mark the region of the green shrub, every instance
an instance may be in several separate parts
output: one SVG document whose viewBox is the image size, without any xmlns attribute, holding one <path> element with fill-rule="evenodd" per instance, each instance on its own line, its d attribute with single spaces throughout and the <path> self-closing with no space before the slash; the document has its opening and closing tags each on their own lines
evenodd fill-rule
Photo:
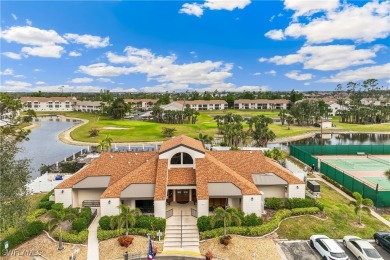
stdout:
<svg viewBox="0 0 390 260">
<path fill-rule="evenodd" d="M 45 224 L 41 221 L 36 221 L 29 223 L 26 227 L 26 232 L 28 233 L 29 237 L 32 237 L 42 233 L 45 228 Z"/>
<path fill-rule="evenodd" d="M 89 207 L 84 207 L 86 208 L 82 208 L 80 214 L 79 212 L 79 217 L 84 217 L 89 221 L 91 219 L 92 213 L 92 209 Z"/>
<path fill-rule="evenodd" d="M 153 216 L 145 216 L 141 215 L 136 218 L 135 228 L 140 228 L 154 230 L 165 230 L 166 222 L 166 220 L 162 218 L 157 218 Z"/>
<path fill-rule="evenodd" d="M 285 206 L 285 199 L 280 198 L 276 198 L 272 197 L 273 198 L 265 198 L 265 208 L 271 209 L 275 209 L 275 210 L 284 208 Z"/>
<path fill-rule="evenodd" d="M 38 208 L 44 208 L 42 209 L 50 210 L 52 206 L 54 203 L 54 201 L 44 201 L 42 202 L 41 202 L 38 204 Z"/>
<path fill-rule="evenodd" d="M 197 226 L 199 230 L 199 232 L 203 232 L 207 230 L 211 230 L 212 228 L 210 222 L 210 217 L 208 216 L 202 216 L 197 219 Z"/>
<path fill-rule="evenodd" d="M 111 218 L 108 216 L 104 216 L 102 217 L 101 217 L 99 221 L 99 225 L 102 230 L 108 230 L 112 229 L 110 227 L 110 222 Z"/>
<path fill-rule="evenodd" d="M 286 207 L 290 209 L 299 208 L 306 208 L 315 206 L 315 201 L 314 199 L 306 198 L 290 198 L 286 200 Z"/>
<path fill-rule="evenodd" d="M 64 210 L 64 208 L 63 203 L 56 203 L 52 205 L 51 208 L 52 209 L 58 211 Z"/>
<path fill-rule="evenodd" d="M 69 232 L 62 231 L 62 240 L 65 242 L 77 244 L 81 244 L 85 243 L 88 239 L 88 230 L 83 230 L 77 234 L 67 233 Z M 54 234 L 54 238 L 58 240 L 59 238 L 59 231 L 56 231 Z"/>
<path fill-rule="evenodd" d="M 84 217 L 83 216 L 76 218 L 72 223 L 72 229 L 77 231 L 78 232 L 82 232 L 80 231 L 84 230 L 88 228 L 89 221 Z"/>
<path fill-rule="evenodd" d="M 26 217 L 26 221 L 29 223 L 36 221 L 38 216 L 40 216 L 47 212 L 47 210 L 43 208 L 39 209 L 37 209 L 31 214 Z"/>
<path fill-rule="evenodd" d="M 296 216 L 299 215 L 314 214 L 318 214 L 320 211 L 321 210 L 317 207 L 312 207 L 308 208 L 297 208 L 290 210 L 292 211 L 292 215 Z"/>
<path fill-rule="evenodd" d="M 42 233 L 45 228 L 45 224 L 43 222 L 39 221 L 34 221 L 28 224 L 22 229 L 24 230 L 18 230 L 12 234 L 6 237 L 1 241 L 0 242 L 0 251 L 1 253 L 4 248 L 4 241 L 8 241 L 9 245 L 8 249 L 10 250 L 14 248 L 20 244 L 41 233 Z"/>
<path fill-rule="evenodd" d="M 242 226 L 254 226 L 261 225 L 263 222 L 262 218 L 257 216 L 255 213 L 251 213 L 253 214 L 247 215 L 245 216 L 243 221 L 242 222 Z"/>
<path fill-rule="evenodd" d="M 49 201 L 50 197 L 50 196 L 54 194 L 54 190 L 52 190 L 46 194 L 41 198 L 40 202 L 42 202 Z"/>
<path fill-rule="evenodd" d="M 321 212 L 322 211 L 323 211 L 325 206 L 324 205 L 324 204 L 318 201 L 316 201 L 315 207 L 319 208 Z"/>
</svg>

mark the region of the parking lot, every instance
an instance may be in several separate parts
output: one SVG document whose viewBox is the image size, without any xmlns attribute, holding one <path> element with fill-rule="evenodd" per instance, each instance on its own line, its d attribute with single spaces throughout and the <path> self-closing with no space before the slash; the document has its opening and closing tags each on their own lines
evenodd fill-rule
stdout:
<svg viewBox="0 0 390 260">
<path fill-rule="evenodd" d="M 277 244 L 288 260 L 323 260 L 319 254 L 316 250 L 311 248 L 308 240 L 306 241 L 288 241 L 278 242 Z M 390 259 L 390 254 L 382 248 L 378 246 L 373 242 L 370 241 L 371 243 L 377 250 L 383 259 Z M 351 260 L 357 260 L 357 258 L 343 245 L 342 240 L 336 240 L 340 246 L 345 252 Z"/>
</svg>

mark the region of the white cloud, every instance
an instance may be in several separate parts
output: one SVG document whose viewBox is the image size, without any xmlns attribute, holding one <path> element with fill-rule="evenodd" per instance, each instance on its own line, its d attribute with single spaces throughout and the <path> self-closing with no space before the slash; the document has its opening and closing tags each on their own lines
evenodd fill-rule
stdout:
<svg viewBox="0 0 390 260">
<path fill-rule="evenodd" d="M 28 19 L 26 19 L 26 23 L 29 27 L 30 26 L 32 25 L 32 21 Z"/>
<path fill-rule="evenodd" d="M 336 82 L 334 83 L 343 82 L 356 81 L 361 80 L 365 80 L 370 78 L 381 79 L 388 79 L 390 76 L 390 63 L 385 64 L 381 65 L 367 67 L 363 67 L 355 70 L 350 70 L 342 71 L 328 78 L 324 78 L 317 81 L 318 82 Z"/>
<path fill-rule="evenodd" d="M 34 56 L 49 58 L 60 58 L 63 52 L 64 52 L 64 48 L 62 46 L 54 45 L 41 45 L 43 46 L 31 47 L 23 47 L 21 50 L 22 53 L 27 55 Z"/>
<path fill-rule="evenodd" d="M 324 71 L 344 69 L 351 66 L 374 63 L 372 58 L 376 57 L 376 52 L 383 48 L 381 47 L 375 46 L 371 49 L 355 49 L 355 45 L 330 45 L 326 46 L 305 46 L 298 50 L 296 54 L 292 54 L 285 56 L 274 56 L 267 61 L 279 65 L 290 65 L 296 63 L 303 63 L 305 69 L 314 69 Z"/>
<path fill-rule="evenodd" d="M 108 78 L 99 78 L 96 80 L 100 82 L 111 83 L 115 83 L 115 82 Z"/>
<path fill-rule="evenodd" d="M 6 68 L 4 71 L 0 72 L 0 75 L 9 76 L 14 75 L 14 70 L 10 68 Z"/>
<path fill-rule="evenodd" d="M 301 37 L 305 37 L 309 43 L 322 43 L 331 42 L 335 40 L 342 40 L 347 39 L 359 42 L 371 42 L 377 39 L 388 37 L 390 32 L 390 1 L 386 1 L 379 3 L 378 1 L 374 1 L 365 4 L 364 6 L 360 7 L 348 4 L 344 4 L 344 8 L 340 11 L 330 12 L 326 13 L 324 16 L 314 19 L 306 24 L 302 23 L 292 23 L 284 30 L 284 35 L 296 38 Z M 314 1 L 317 2 L 327 2 L 325 1 Z"/>
<path fill-rule="evenodd" d="M 179 13 L 182 13 L 190 15 L 194 15 L 198 17 L 201 17 L 203 14 L 203 6 L 197 3 L 191 3 L 193 4 L 185 3 L 179 11 Z"/>
<path fill-rule="evenodd" d="M 274 76 L 278 73 L 274 70 L 271 70 L 264 73 L 266 74 Z"/>
<path fill-rule="evenodd" d="M 80 84 L 81 83 L 89 83 L 93 81 L 93 79 L 91 78 L 84 77 L 82 78 L 75 78 L 70 81 L 72 83 Z"/>
<path fill-rule="evenodd" d="M 100 48 L 107 47 L 109 44 L 109 37 L 102 38 L 102 37 L 85 34 L 83 35 L 68 33 L 64 35 L 64 38 L 72 42 L 79 44 L 83 44 L 88 48 Z"/>
<path fill-rule="evenodd" d="M 228 78 L 232 76 L 231 72 L 233 65 L 229 63 L 225 63 L 220 61 L 215 62 L 207 60 L 203 62 L 197 62 L 185 64 L 176 64 L 176 57 L 174 54 L 166 56 L 157 56 L 147 49 L 139 49 L 130 46 L 124 49 L 125 55 L 118 55 L 111 52 L 107 53 L 107 57 L 110 62 L 116 64 L 125 64 L 128 66 L 114 66 L 103 63 L 94 64 L 87 66 L 80 66 L 78 72 L 84 73 L 92 76 L 107 77 L 126 75 L 132 73 L 141 73 L 146 75 L 148 80 L 155 80 L 160 83 L 207 85 L 222 83 Z"/>
<path fill-rule="evenodd" d="M 43 81 L 38 81 L 34 84 L 38 85 L 42 85 L 47 84 Z"/>
<path fill-rule="evenodd" d="M 61 44 L 65 44 L 68 42 L 55 32 L 54 30 L 45 30 L 29 26 L 14 26 L 0 32 L 0 38 L 2 38 L 8 42 L 15 42 L 21 44 L 39 46 L 48 45 Z"/>
<path fill-rule="evenodd" d="M 11 52 L 5 52 L 1 54 L 9 58 L 14 59 L 21 59 L 22 57 L 22 55 L 17 53 Z"/>
<path fill-rule="evenodd" d="M 204 7 L 208 8 L 211 10 L 227 10 L 231 11 L 237 8 L 238 9 L 242 9 L 244 8 L 252 2 L 249 0 L 228 0 L 230 1 L 222 0 L 206 0 L 205 4 L 204 2 Z"/>
<path fill-rule="evenodd" d="M 74 57 L 78 57 L 82 55 L 81 53 L 75 51 L 71 51 L 70 53 L 69 51 L 69 56 Z"/>
<path fill-rule="evenodd" d="M 285 39 L 285 37 L 283 31 L 280 29 L 276 30 L 271 30 L 266 33 L 265 32 L 265 36 L 271 39 L 276 40 L 280 40 Z"/>
<path fill-rule="evenodd" d="M 309 80 L 313 78 L 313 75 L 309 73 L 298 74 L 300 73 L 300 71 L 294 70 L 285 74 L 285 76 L 291 79 L 297 80 L 300 81 L 305 80 Z"/>
<path fill-rule="evenodd" d="M 275 16 L 276 15 L 272 15 L 269 20 L 269 22 L 272 22 L 274 20 Z"/>
<path fill-rule="evenodd" d="M 5 83 L 6 86 L 10 86 L 16 88 L 25 88 L 31 86 L 31 84 L 27 82 L 18 81 L 6 80 Z"/>
<path fill-rule="evenodd" d="M 14 75 L 14 78 L 25 78 L 25 76 L 20 74 L 16 75 Z"/>
<path fill-rule="evenodd" d="M 19 18 L 14 14 L 12 13 L 11 15 L 15 21 Z"/>
<path fill-rule="evenodd" d="M 312 83 L 308 82 L 305 82 L 304 85 L 306 86 L 308 86 Z"/>
<path fill-rule="evenodd" d="M 237 66 L 237 67 L 239 70 L 243 70 L 243 67 L 241 66 Z"/>
<path fill-rule="evenodd" d="M 131 93 L 135 92 L 138 92 L 138 90 L 134 88 L 124 89 L 126 88 L 114 88 L 109 91 L 111 92 L 133 92 Z"/>
<path fill-rule="evenodd" d="M 331 11 L 337 9 L 339 6 L 339 0 L 284 0 L 285 9 L 290 9 L 295 11 L 294 17 L 302 16 L 306 15 L 310 15 L 320 11 Z"/>
<path fill-rule="evenodd" d="M 269 87 L 267 86 L 259 86 L 243 85 L 245 86 L 241 86 L 234 89 L 233 91 L 241 92 L 248 91 L 265 91 L 269 90 Z"/>
<path fill-rule="evenodd" d="M 42 69 L 37 68 L 33 70 L 36 72 L 44 72 L 44 70 Z"/>
<path fill-rule="evenodd" d="M 255 76 L 258 76 L 262 74 L 259 72 L 257 72 L 252 74 Z"/>
<path fill-rule="evenodd" d="M 257 60 L 260 62 L 265 62 L 269 59 L 262 57 Z"/>
</svg>

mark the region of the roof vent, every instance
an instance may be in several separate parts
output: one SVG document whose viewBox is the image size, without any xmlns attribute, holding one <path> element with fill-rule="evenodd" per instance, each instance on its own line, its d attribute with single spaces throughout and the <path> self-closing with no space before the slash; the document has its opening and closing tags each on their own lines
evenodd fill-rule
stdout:
<svg viewBox="0 0 390 260">
<path fill-rule="evenodd" d="M 113 155 L 110 155 L 110 158 L 113 158 Z"/>
<path fill-rule="evenodd" d="M 252 151 L 248 152 L 251 154 L 252 154 Z"/>
<path fill-rule="evenodd" d="M 128 164 L 132 163 L 130 162 L 132 161 L 128 161 Z"/>
<path fill-rule="evenodd" d="M 138 155 L 138 153 L 135 153 L 135 155 Z"/>
</svg>

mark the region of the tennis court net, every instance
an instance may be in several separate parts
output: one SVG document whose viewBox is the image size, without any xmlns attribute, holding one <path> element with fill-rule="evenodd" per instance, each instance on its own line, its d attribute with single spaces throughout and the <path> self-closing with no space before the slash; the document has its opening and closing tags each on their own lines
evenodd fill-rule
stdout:
<svg viewBox="0 0 390 260">
<path fill-rule="evenodd" d="M 367 158 L 368 158 L 375 161 L 385 164 L 390 166 L 390 161 L 374 156 L 369 154 L 368 156 L 367 154 Z"/>
</svg>

